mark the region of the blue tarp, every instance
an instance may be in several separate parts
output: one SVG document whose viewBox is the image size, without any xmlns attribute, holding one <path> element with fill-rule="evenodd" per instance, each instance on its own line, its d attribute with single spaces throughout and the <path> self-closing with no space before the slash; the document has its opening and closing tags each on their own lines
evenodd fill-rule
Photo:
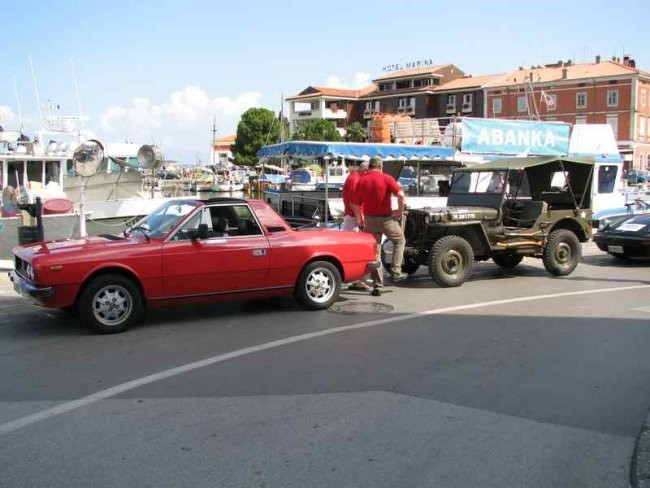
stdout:
<svg viewBox="0 0 650 488">
<path fill-rule="evenodd" d="M 262 147 L 257 154 L 258 158 L 281 157 L 308 158 L 326 157 L 342 157 L 352 159 L 366 159 L 374 156 L 378 156 L 385 160 L 397 160 L 401 159 L 412 160 L 444 160 L 454 156 L 454 148 L 435 146 L 396 144 L 362 143 L 315 142 L 309 141 L 296 141 L 266 146 Z"/>
</svg>

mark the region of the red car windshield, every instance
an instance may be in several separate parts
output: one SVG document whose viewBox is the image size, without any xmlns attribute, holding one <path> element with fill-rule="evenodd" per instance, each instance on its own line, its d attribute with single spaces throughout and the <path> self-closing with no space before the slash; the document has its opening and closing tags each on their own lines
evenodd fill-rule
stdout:
<svg viewBox="0 0 650 488">
<path fill-rule="evenodd" d="M 158 238 L 166 236 L 176 225 L 187 217 L 201 203 L 193 200 L 181 201 L 176 200 L 166 203 L 127 229 L 127 235 L 136 230 L 144 233 L 149 237 Z"/>
</svg>

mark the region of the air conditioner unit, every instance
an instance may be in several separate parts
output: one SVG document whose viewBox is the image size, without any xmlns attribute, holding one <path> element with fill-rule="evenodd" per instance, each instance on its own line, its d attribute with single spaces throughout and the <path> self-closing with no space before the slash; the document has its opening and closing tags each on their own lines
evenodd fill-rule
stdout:
<svg viewBox="0 0 650 488">
<path fill-rule="evenodd" d="M 456 106 L 453 104 L 447 104 L 446 109 L 446 114 L 453 113 L 456 111 Z"/>
<path fill-rule="evenodd" d="M 404 113 L 406 110 L 406 108 L 404 107 L 399 107 L 398 109 L 398 113 Z"/>
<path fill-rule="evenodd" d="M 415 112 L 415 107 L 413 106 L 410 106 L 406 107 L 406 113 L 409 114 L 414 114 Z"/>
<path fill-rule="evenodd" d="M 371 115 L 371 110 L 367 109 L 363 112 L 364 117 L 370 117 Z"/>
<path fill-rule="evenodd" d="M 465 112 L 471 112 L 472 110 L 472 104 L 470 103 L 464 103 L 462 107 L 462 111 Z"/>
</svg>

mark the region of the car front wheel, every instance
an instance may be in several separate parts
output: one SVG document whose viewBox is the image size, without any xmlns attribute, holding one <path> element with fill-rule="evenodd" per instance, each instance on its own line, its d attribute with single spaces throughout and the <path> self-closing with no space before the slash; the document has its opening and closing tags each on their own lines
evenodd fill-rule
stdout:
<svg viewBox="0 0 650 488">
<path fill-rule="evenodd" d="M 81 294 L 79 301 L 79 314 L 82 321 L 97 332 L 104 334 L 123 332 L 140 319 L 143 309 L 143 303 L 141 293 L 133 280 L 118 274 L 107 274 L 98 276 L 90 281 Z"/>
<path fill-rule="evenodd" d="M 446 287 L 458 287 L 470 278 L 474 263 L 474 254 L 471 246 L 463 237 L 450 235 L 443 237 L 438 240 L 434 243 L 430 252 L 428 265 L 430 277 L 441 286 Z"/>
<path fill-rule="evenodd" d="M 577 237 L 572 231 L 565 229 L 554 230 L 549 236 L 547 243 L 542 252 L 542 258 L 545 269 L 554 276 L 566 276 L 573 272 L 581 258 L 581 246 Z"/>
<path fill-rule="evenodd" d="M 337 267 L 332 263 L 325 261 L 317 261 L 308 264 L 301 272 L 297 281 L 295 291 L 296 298 L 305 308 L 313 310 L 320 310 L 329 308 L 339 297 L 341 289 L 341 276 Z"/>
</svg>

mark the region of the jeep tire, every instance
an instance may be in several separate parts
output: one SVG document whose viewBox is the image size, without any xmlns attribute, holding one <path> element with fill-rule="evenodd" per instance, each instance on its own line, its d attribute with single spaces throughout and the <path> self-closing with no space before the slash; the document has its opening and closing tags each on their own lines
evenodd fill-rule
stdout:
<svg viewBox="0 0 650 488">
<path fill-rule="evenodd" d="M 433 245 L 429 254 L 428 262 L 428 266 L 430 277 L 438 284 L 443 287 L 458 287 L 470 278 L 474 263 L 474 254 L 471 246 L 463 237 L 451 235 L 438 239 Z"/>
<path fill-rule="evenodd" d="M 545 269 L 554 276 L 566 276 L 573 272 L 581 258 L 581 245 L 577 237 L 572 231 L 565 229 L 559 229 L 550 233 L 546 245 L 542 251 L 542 258 Z"/>
</svg>

